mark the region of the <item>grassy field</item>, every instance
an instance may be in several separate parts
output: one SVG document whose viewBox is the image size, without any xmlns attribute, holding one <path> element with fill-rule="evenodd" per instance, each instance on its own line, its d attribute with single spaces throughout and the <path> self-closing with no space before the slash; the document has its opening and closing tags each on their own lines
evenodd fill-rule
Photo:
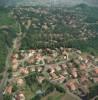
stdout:
<svg viewBox="0 0 98 100">
<path fill-rule="evenodd" d="M 7 48 L 12 46 L 12 42 L 13 38 L 17 37 L 16 36 L 16 32 L 18 32 L 15 21 L 12 16 L 9 15 L 10 11 L 9 7 L 8 9 L 4 8 L 1 8 L 0 6 L 0 51 L 1 49 L 0 56 L 0 71 L 1 73 L 4 69 L 5 65 L 5 61 L 7 54 L 8 50 L 7 52 Z M 4 27 L 5 26 L 7 27 Z"/>
<path fill-rule="evenodd" d="M 15 20 L 11 17 L 9 13 L 10 9 L 0 8 L 0 26 L 3 25 L 11 25 L 15 23 Z"/>
<path fill-rule="evenodd" d="M 74 98 L 68 94 L 66 93 L 67 94 L 63 94 L 58 92 L 55 92 L 51 93 L 45 97 L 40 100 L 76 100 L 76 98 Z"/>
</svg>

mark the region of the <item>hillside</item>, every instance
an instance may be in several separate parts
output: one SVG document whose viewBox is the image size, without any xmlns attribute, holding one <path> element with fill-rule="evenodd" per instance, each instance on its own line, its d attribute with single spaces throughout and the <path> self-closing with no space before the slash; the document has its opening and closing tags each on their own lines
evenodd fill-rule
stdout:
<svg viewBox="0 0 98 100">
<path fill-rule="evenodd" d="M 90 51 L 88 52 L 95 54 L 97 54 L 98 53 L 97 51 L 98 31 L 97 26 L 98 28 L 98 12 L 97 14 L 98 8 L 94 7 L 90 7 L 84 4 L 81 4 L 74 7 L 68 8 L 64 7 L 60 8 L 55 8 L 39 7 L 27 7 L 29 8 L 24 7 L 20 9 L 15 9 L 15 15 L 22 24 L 25 27 L 23 28 L 27 33 L 26 37 L 22 40 L 22 45 L 21 49 L 40 48 L 59 48 L 60 46 L 65 47 L 74 47 L 82 50 L 86 52 Z M 94 46 L 93 44 L 94 42 Z"/>
<path fill-rule="evenodd" d="M 1 82 L 0 87 L 0 98 L 4 97 L 3 100 L 21 99 L 26 100 L 58 100 L 73 99 L 77 100 L 82 99 L 89 100 L 95 97 L 98 93 L 98 84 L 97 86 L 98 80 L 98 41 L 98 7 L 93 7 L 86 5 L 85 3 L 70 7 L 61 6 L 57 7 L 51 6 L 52 7 L 42 6 L 23 6 L 4 8 L 0 7 L 0 51 L 1 49 L 0 56 L 0 78 Z M 14 0 L 15 6 L 18 0 Z M 9 3 L 9 0 L 8 5 L 14 2 Z M 6 68 L 5 66 L 6 63 Z"/>
<path fill-rule="evenodd" d="M 14 19 L 10 16 L 9 15 L 10 9 L 0 8 L 0 72 L 2 72 L 2 70 L 3 70 L 5 66 L 5 62 L 8 50 L 8 47 L 9 49 L 12 45 L 12 41 L 13 39 L 16 35 L 16 29 L 18 28 L 15 27 L 15 23 Z"/>
<path fill-rule="evenodd" d="M 15 6 L 22 5 L 22 6 L 26 5 L 30 6 L 35 5 L 45 5 L 46 6 L 47 5 L 48 6 L 52 4 L 53 5 L 57 5 L 61 6 L 62 5 L 71 6 L 83 3 L 87 4 L 91 6 L 98 6 L 98 1 L 96 0 L 59 0 L 61 1 L 57 0 L 36 0 L 38 1 L 34 0 L 3 0 L 1 1 L 0 2 L 0 6 Z"/>
</svg>

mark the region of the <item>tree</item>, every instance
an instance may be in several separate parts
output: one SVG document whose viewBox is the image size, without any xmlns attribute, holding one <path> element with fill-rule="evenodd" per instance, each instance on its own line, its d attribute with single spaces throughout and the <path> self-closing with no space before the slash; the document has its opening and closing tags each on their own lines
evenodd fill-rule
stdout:
<svg viewBox="0 0 98 100">
<path fill-rule="evenodd" d="M 62 93 L 66 93 L 66 92 L 64 88 L 56 84 L 55 87 L 57 91 Z"/>
<path fill-rule="evenodd" d="M 12 96 L 8 94 L 6 94 L 3 96 L 3 100 L 12 100 Z"/>
<path fill-rule="evenodd" d="M 19 89 L 18 88 L 17 84 L 13 84 L 13 86 L 12 91 L 15 92 Z"/>
</svg>

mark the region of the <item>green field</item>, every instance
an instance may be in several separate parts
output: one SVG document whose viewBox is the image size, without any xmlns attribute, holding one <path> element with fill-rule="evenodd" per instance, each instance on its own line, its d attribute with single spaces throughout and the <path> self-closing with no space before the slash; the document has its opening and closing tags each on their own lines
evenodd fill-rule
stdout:
<svg viewBox="0 0 98 100">
<path fill-rule="evenodd" d="M 0 26 L 5 25 L 12 25 L 16 22 L 15 21 L 10 15 L 10 8 L 5 9 L 7 8 L 1 8 L 0 6 Z"/>
<path fill-rule="evenodd" d="M 11 47 L 12 46 L 12 42 L 13 38 L 17 37 L 16 36 L 16 31 L 17 33 L 16 29 L 17 29 L 15 21 L 12 17 L 13 16 L 9 16 L 10 11 L 9 7 L 8 9 L 4 8 L 1 8 L 0 6 L 0 72 L 2 72 L 4 70 L 6 57 L 8 52 L 8 47 Z"/>
<path fill-rule="evenodd" d="M 51 93 L 45 97 L 40 100 L 77 100 L 77 99 L 68 94 L 67 93 L 63 94 L 60 93 L 55 91 L 56 92 Z"/>
</svg>

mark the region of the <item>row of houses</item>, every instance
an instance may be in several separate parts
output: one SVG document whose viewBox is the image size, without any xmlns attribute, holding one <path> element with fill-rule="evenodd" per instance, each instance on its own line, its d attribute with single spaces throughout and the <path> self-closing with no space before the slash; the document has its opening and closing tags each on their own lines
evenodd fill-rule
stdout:
<svg viewBox="0 0 98 100">
<path fill-rule="evenodd" d="M 37 50 L 35 50 L 33 49 L 25 51 L 26 50 L 21 50 L 12 55 L 11 59 L 12 63 L 12 76 L 9 80 L 9 83 L 13 83 L 11 85 L 15 83 L 19 86 L 23 86 L 24 83 L 25 85 L 24 77 L 29 75 L 29 74 L 33 72 L 37 72 L 43 74 L 43 76 L 38 75 L 37 80 L 41 85 L 44 82 L 42 81 L 46 79 L 49 80 L 51 82 L 61 84 L 66 88 L 67 88 L 73 93 L 80 96 L 89 92 L 89 87 L 98 82 L 98 72 L 97 63 L 95 59 L 98 59 L 92 55 L 84 54 L 79 50 L 71 48 L 63 48 L 52 50 L 48 48 L 45 50 L 41 50 L 43 49 Z M 7 89 L 8 91 L 10 90 L 8 89 Z M 9 93 L 11 93 L 10 91 Z M 20 98 L 19 100 L 21 100 Z M 24 64 L 25 63 L 27 64 Z M 84 90 L 86 91 L 83 91 Z"/>
</svg>

